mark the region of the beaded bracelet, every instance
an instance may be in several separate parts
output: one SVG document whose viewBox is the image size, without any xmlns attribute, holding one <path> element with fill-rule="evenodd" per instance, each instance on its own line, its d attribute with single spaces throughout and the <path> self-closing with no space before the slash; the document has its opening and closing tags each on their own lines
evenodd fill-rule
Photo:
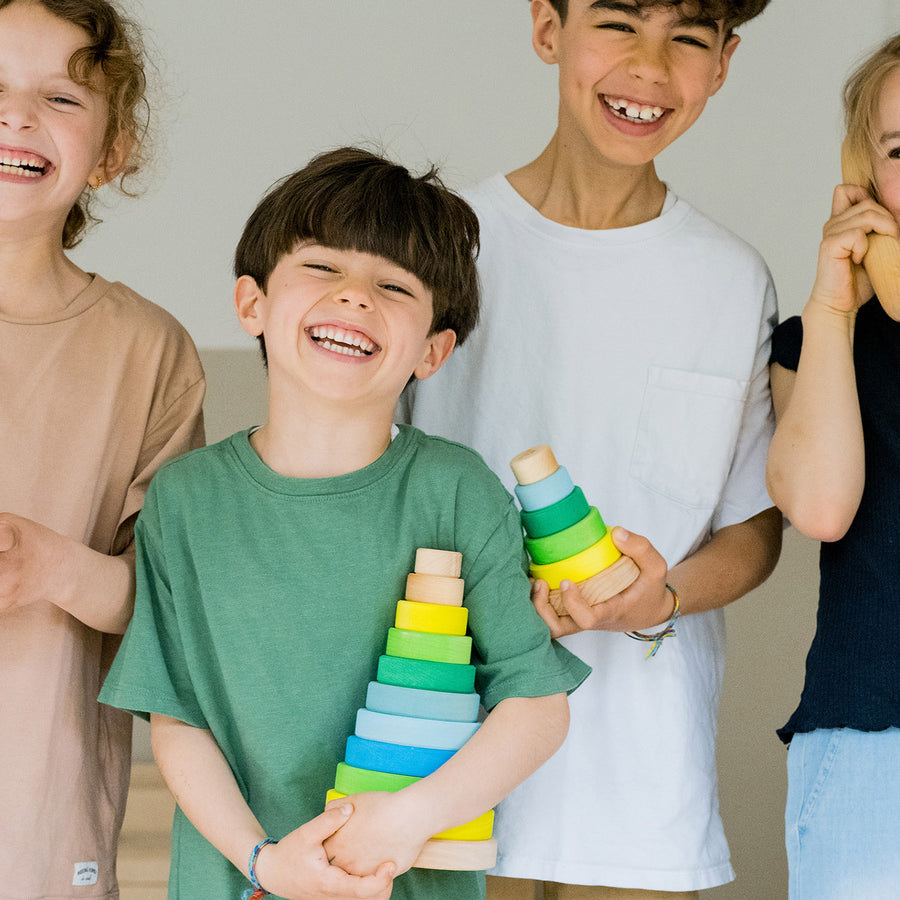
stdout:
<svg viewBox="0 0 900 900">
<path fill-rule="evenodd" d="M 653 643 L 645 658 L 650 658 L 655 655 L 664 639 L 676 634 L 674 627 L 675 623 L 679 616 L 680 612 L 680 601 L 677 593 L 673 587 L 667 583 L 665 587 L 672 595 L 675 601 L 674 609 L 670 619 L 664 628 L 660 631 L 654 634 L 647 635 L 637 631 L 626 632 L 627 636 L 633 639 Z"/>
<path fill-rule="evenodd" d="M 266 845 L 277 843 L 274 839 L 267 837 L 255 845 L 249 857 L 248 873 L 249 879 L 252 885 L 252 889 L 247 889 L 241 894 L 242 900 L 260 900 L 270 894 L 260 884 L 255 871 L 257 860 L 261 851 Z"/>
</svg>

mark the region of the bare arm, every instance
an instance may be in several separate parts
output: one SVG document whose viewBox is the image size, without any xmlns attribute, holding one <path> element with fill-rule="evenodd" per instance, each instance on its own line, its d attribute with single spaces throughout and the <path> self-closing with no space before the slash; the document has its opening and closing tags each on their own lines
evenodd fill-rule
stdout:
<svg viewBox="0 0 900 900">
<path fill-rule="evenodd" d="M 668 621 L 674 611 L 674 601 L 665 584 L 671 584 L 679 594 L 681 615 L 686 615 L 725 606 L 762 583 L 774 569 L 780 554 L 782 522 L 778 509 L 770 508 L 745 521 L 719 530 L 695 553 L 669 570 L 664 559 L 647 539 L 618 527 L 613 530 L 614 542 L 621 551 L 636 561 L 641 573 L 635 582 L 619 594 L 602 603 L 590 606 L 582 599 L 577 586 L 570 583 L 562 592 L 569 615 L 558 616 L 549 602 L 549 590 L 545 581 L 535 582 L 532 595 L 536 609 L 549 626 L 554 637 L 586 630 L 626 631 L 651 629 Z"/>
<path fill-rule="evenodd" d="M 123 633 L 131 617 L 134 601 L 134 575 L 133 554 L 129 553 L 118 556 L 108 556 L 28 519 L 6 513 L 0 515 L 0 612 L 39 601 L 53 603 L 87 625 L 99 631 L 110 633 Z"/>
<path fill-rule="evenodd" d="M 198 830 L 240 871 L 246 874 L 251 850 L 267 836 L 241 794 L 230 767 L 211 733 L 166 716 L 152 715 L 151 734 L 153 752 L 162 774 L 181 809 Z M 343 802 L 285 836 L 278 844 L 265 847 L 258 857 L 257 875 L 261 884 L 269 891 L 294 900 L 308 900 L 330 897 L 387 899 L 391 893 L 392 867 L 383 864 L 376 874 L 366 878 L 356 878 L 329 863 L 321 842 L 343 826 L 353 812 L 352 803 Z"/>
<path fill-rule="evenodd" d="M 493 807 L 515 787 L 549 758 L 563 742 L 568 728 L 568 702 L 564 693 L 545 697 L 506 699 L 497 705 L 473 737 L 446 763 L 433 774 L 394 794 L 379 793 L 353 795 L 355 814 L 343 829 L 324 843 L 337 863 L 353 871 L 368 871 L 380 859 L 394 859 L 401 873 L 411 866 L 425 841 L 435 834 L 470 821 Z"/>
<path fill-rule="evenodd" d="M 800 531 L 819 540 L 835 541 L 844 535 L 852 522 L 861 500 L 865 477 L 863 437 L 853 362 L 853 341 L 857 309 L 872 293 L 861 264 L 867 248 L 867 234 L 872 231 L 896 235 L 898 226 L 888 212 L 871 200 L 862 188 L 842 185 L 835 190 L 831 217 L 823 230 L 815 283 L 803 313 L 803 344 L 796 374 L 774 364 L 771 379 L 777 424 L 767 461 L 767 484 L 771 497 Z"/>
</svg>

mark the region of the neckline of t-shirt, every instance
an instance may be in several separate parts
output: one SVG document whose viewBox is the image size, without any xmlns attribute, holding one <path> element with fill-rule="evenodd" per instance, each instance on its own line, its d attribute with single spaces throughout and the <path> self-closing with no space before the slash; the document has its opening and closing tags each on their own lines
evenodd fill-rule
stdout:
<svg viewBox="0 0 900 900">
<path fill-rule="evenodd" d="M 523 225 L 547 238 L 564 241 L 570 244 L 574 242 L 590 246 L 628 244 L 655 238 L 679 226 L 691 210 L 690 205 L 667 187 L 666 197 L 660 216 L 637 225 L 611 229 L 584 229 L 559 223 L 544 216 L 517 192 L 504 174 L 498 173 L 488 179 L 486 184 L 494 193 L 500 203 Z"/>
<path fill-rule="evenodd" d="M 94 273 L 89 273 L 92 281 L 80 292 L 73 299 L 65 308 L 54 313 L 31 317 L 0 315 L 0 321 L 12 324 L 43 325 L 58 323 L 77 317 L 95 305 L 109 289 L 110 283 L 102 277 Z"/>
<path fill-rule="evenodd" d="M 230 440 L 231 446 L 244 472 L 258 486 L 270 492 L 283 495 L 312 497 L 328 495 L 347 494 L 366 488 L 387 475 L 412 451 L 415 430 L 412 426 L 400 425 L 397 434 L 383 454 L 367 466 L 353 472 L 335 476 L 319 478 L 296 478 L 280 474 L 271 468 L 258 456 L 250 443 L 250 435 L 254 429 L 247 429 L 233 435 Z"/>
</svg>

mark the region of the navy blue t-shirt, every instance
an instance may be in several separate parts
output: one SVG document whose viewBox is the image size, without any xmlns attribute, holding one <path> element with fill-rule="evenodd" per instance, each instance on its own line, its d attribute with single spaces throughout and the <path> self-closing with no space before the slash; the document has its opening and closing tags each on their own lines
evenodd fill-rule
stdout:
<svg viewBox="0 0 900 900">
<path fill-rule="evenodd" d="M 819 602 L 816 632 L 806 661 L 806 678 L 799 707 L 778 734 L 787 743 L 795 732 L 844 727 L 871 732 L 900 725 L 900 498 L 900 324 L 889 317 L 875 298 L 859 309 L 854 336 L 854 358 L 865 445 L 865 485 L 859 509 L 846 535 L 841 540 L 821 545 Z M 796 371 L 802 343 L 802 323 L 798 316 L 779 324 L 773 335 L 771 362 Z"/>
</svg>

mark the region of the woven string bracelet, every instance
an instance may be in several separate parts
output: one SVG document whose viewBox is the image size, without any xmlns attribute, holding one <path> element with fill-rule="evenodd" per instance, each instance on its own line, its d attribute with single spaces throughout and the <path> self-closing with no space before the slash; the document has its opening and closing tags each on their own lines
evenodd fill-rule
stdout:
<svg viewBox="0 0 900 900">
<path fill-rule="evenodd" d="M 665 638 L 675 636 L 675 632 L 674 625 L 680 614 L 680 602 L 678 594 L 672 586 L 667 583 L 665 587 L 672 595 L 675 601 L 675 606 L 671 618 L 662 630 L 654 634 L 646 634 L 636 631 L 625 632 L 627 636 L 636 640 L 653 643 L 645 658 L 649 659 L 655 655 Z"/>
<path fill-rule="evenodd" d="M 255 871 L 257 860 L 261 851 L 266 845 L 278 843 L 273 838 L 266 838 L 255 845 L 249 857 L 248 874 L 252 887 L 242 892 L 241 896 L 241 900 L 260 900 L 270 894 L 260 884 Z"/>
</svg>

